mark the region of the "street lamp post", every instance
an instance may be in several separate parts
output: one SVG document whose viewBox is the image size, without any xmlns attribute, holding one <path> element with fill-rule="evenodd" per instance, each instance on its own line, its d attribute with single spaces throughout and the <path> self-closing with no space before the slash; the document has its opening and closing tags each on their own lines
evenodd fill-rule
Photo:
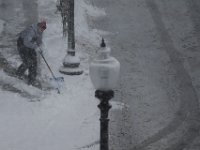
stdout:
<svg viewBox="0 0 200 150">
<path fill-rule="evenodd" d="M 114 94 L 113 90 L 108 91 L 96 90 L 95 93 L 95 97 L 99 99 L 100 100 L 100 104 L 98 106 L 100 110 L 101 114 L 100 119 L 100 150 L 109 150 L 109 137 L 108 132 L 109 124 L 108 126 L 109 121 L 108 116 L 109 110 L 112 106 L 109 104 L 109 100 L 114 96 Z"/>
<path fill-rule="evenodd" d="M 75 38 L 74 21 L 74 0 L 70 0 L 68 1 L 69 5 L 69 14 L 68 23 L 68 48 L 67 53 L 63 61 L 63 65 L 60 69 L 59 71 L 64 74 L 69 75 L 79 75 L 83 73 L 83 71 L 80 67 L 80 59 L 79 57 L 75 55 Z M 66 1 L 68 0 L 64 0 Z"/>
<path fill-rule="evenodd" d="M 109 110 L 111 107 L 110 103 L 109 105 L 109 101 L 114 95 L 113 87 L 114 88 L 116 87 L 119 76 L 120 68 L 120 64 L 115 58 L 110 56 L 110 48 L 107 48 L 103 38 L 102 40 L 101 47 L 101 48 L 97 53 L 98 55 L 96 59 L 90 64 L 90 77 L 93 84 L 96 90 L 95 93 L 95 97 L 99 99 L 100 100 L 100 104 L 98 106 L 100 110 L 101 115 L 100 116 L 100 150 L 109 150 L 109 136 L 108 132 L 109 126 L 109 120 L 108 118 Z"/>
</svg>

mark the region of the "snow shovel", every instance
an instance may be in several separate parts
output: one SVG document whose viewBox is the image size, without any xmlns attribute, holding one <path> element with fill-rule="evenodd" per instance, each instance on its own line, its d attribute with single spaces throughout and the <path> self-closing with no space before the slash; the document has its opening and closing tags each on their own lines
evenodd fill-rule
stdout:
<svg viewBox="0 0 200 150">
<path fill-rule="evenodd" d="M 58 93 L 60 94 L 60 89 L 59 91 L 60 84 L 58 83 L 63 82 L 64 82 L 64 77 L 55 77 L 55 76 L 47 62 L 45 58 L 41 52 L 40 55 L 41 55 L 49 70 L 50 71 L 53 78 L 50 78 L 50 82 L 51 81 L 55 82 L 57 87 L 56 88 Z"/>
</svg>

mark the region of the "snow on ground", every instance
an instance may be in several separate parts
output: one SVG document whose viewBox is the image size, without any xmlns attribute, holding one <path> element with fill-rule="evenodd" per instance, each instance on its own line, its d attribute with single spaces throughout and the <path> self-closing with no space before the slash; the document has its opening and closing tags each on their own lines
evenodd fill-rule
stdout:
<svg viewBox="0 0 200 150">
<path fill-rule="evenodd" d="M 80 56 L 82 65 L 84 72 L 81 76 L 66 76 L 58 72 L 59 68 L 62 64 L 62 61 L 66 53 L 67 47 L 67 40 L 62 37 L 62 28 L 60 14 L 55 13 L 56 9 L 55 5 L 57 0 L 41 0 L 38 2 L 39 6 L 39 12 L 40 18 L 45 18 L 47 21 L 47 29 L 44 35 L 44 54 L 52 69 L 56 76 L 64 76 L 65 82 L 61 90 L 61 94 L 57 94 L 57 92 L 53 90 L 41 96 L 42 93 L 38 92 L 25 84 L 13 81 L 15 79 L 7 77 L 1 71 L 1 80 L 9 81 L 9 83 L 28 91 L 40 97 L 40 101 L 32 102 L 25 98 L 21 97 L 18 93 L 14 93 L 6 91 L 0 91 L 1 100 L 0 101 L 0 149 L 5 150 L 60 150 L 89 149 L 91 150 L 98 149 L 99 133 L 99 111 L 97 107 L 98 103 L 98 100 L 94 98 L 94 89 L 89 78 L 89 73 L 88 69 L 89 61 L 89 52 L 81 45 L 76 44 L 78 48 L 76 54 Z M 104 11 L 96 8 L 93 8 L 82 0 L 75 0 L 76 18 L 76 31 L 77 43 L 82 43 L 81 40 L 86 41 L 90 39 L 99 45 L 99 35 L 88 28 L 86 18 L 87 15 L 93 13 L 96 18 L 98 15 L 105 15 Z M 44 63 L 42 63 L 42 77 L 51 77 L 51 75 Z M 120 104 L 113 103 L 115 109 L 120 109 Z M 0 27 L 2 27 L 2 23 L 0 21 Z"/>
</svg>

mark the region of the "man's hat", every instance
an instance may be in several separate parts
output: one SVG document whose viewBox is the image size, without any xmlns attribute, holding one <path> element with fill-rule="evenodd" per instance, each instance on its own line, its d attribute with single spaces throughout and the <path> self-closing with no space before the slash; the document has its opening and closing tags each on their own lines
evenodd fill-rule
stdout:
<svg viewBox="0 0 200 150">
<path fill-rule="evenodd" d="M 47 26 L 46 25 L 46 21 L 42 21 L 38 23 L 38 26 L 43 29 L 45 30 Z"/>
</svg>

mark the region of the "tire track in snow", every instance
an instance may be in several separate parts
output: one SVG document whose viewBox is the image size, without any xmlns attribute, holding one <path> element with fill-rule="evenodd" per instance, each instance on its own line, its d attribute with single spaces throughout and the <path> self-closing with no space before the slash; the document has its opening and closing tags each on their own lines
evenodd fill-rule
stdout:
<svg viewBox="0 0 200 150">
<path fill-rule="evenodd" d="M 200 117 L 199 109 L 198 98 L 194 88 L 192 84 L 192 82 L 191 78 L 184 67 L 182 61 L 181 56 L 174 46 L 171 38 L 167 31 L 167 30 L 162 20 L 162 17 L 157 5 L 156 4 L 154 0 L 146 0 L 146 4 L 149 11 L 155 24 L 155 26 L 159 36 L 164 49 L 168 55 L 175 70 L 176 70 L 177 82 L 179 86 L 178 85 L 178 89 L 180 92 L 180 99 L 181 101 L 180 108 L 175 115 L 172 121 L 165 127 L 157 133 L 151 137 L 144 141 L 139 145 L 132 149 L 136 150 L 136 149 L 140 150 L 144 149 L 148 146 L 157 142 L 164 138 L 167 138 L 168 135 L 175 133 L 174 137 L 178 135 L 175 134 L 178 134 L 179 139 L 177 140 L 175 144 L 169 145 L 169 147 L 165 149 L 168 150 L 181 150 L 188 145 L 198 136 L 198 132 L 200 128 L 200 124 L 199 115 Z M 186 124 L 187 128 L 183 131 L 177 132 L 181 126 Z M 180 132 L 184 132 L 184 133 L 180 138 L 179 136 Z"/>
</svg>

